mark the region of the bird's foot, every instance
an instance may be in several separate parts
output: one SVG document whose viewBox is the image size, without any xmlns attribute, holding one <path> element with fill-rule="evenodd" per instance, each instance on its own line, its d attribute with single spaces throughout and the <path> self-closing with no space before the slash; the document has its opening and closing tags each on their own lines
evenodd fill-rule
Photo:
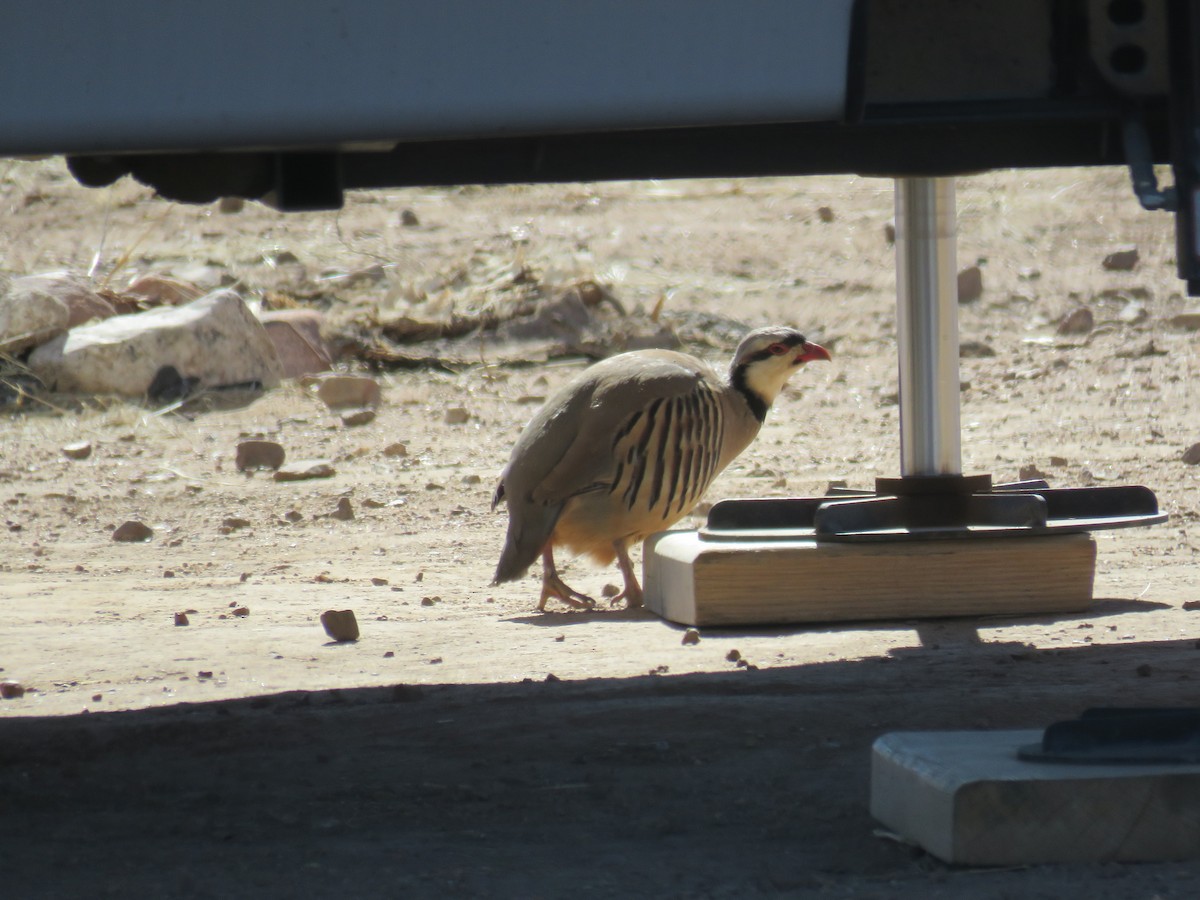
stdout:
<svg viewBox="0 0 1200 900">
<path fill-rule="evenodd" d="M 610 607 L 615 607 L 623 601 L 626 609 L 639 608 L 643 606 L 644 596 L 641 587 L 635 583 L 611 598 L 610 603 Z"/>
<path fill-rule="evenodd" d="M 584 609 L 591 609 L 595 607 L 594 599 L 571 588 L 557 576 L 543 578 L 542 593 L 537 609 L 544 612 L 546 603 L 551 597 L 559 599 L 573 608 Z"/>
</svg>

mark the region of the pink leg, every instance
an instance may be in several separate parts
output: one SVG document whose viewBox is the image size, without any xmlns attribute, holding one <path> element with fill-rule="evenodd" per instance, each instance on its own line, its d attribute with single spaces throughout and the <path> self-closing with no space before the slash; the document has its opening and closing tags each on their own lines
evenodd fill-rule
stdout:
<svg viewBox="0 0 1200 900">
<path fill-rule="evenodd" d="M 574 608 L 592 609 L 596 602 L 591 598 L 571 588 L 562 581 L 557 572 L 553 558 L 552 545 L 548 543 L 542 553 L 543 571 L 542 593 L 537 609 L 544 612 L 547 600 L 552 597 L 556 597 Z"/>
</svg>

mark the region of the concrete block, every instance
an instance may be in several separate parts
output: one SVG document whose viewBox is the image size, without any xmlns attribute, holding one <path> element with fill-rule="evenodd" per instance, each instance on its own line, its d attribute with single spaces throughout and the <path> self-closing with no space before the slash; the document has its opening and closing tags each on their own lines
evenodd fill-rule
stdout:
<svg viewBox="0 0 1200 900">
<path fill-rule="evenodd" d="M 1176 860 L 1200 857 L 1200 764 L 1121 765 L 1027 762 L 1017 758 L 1018 748 L 1041 741 L 1041 731 L 902 732 L 886 734 L 876 740 L 871 757 L 870 813 L 885 826 L 948 863 L 972 865 L 1010 865 L 1115 861 L 1134 862 Z"/>
</svg>

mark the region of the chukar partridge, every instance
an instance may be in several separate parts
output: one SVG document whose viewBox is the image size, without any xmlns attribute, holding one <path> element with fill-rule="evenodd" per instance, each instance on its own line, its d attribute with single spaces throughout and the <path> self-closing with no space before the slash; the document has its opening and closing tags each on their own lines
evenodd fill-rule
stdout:
<svg viewBox="0 0 1200 900">
<path fill-rule="evenodd" d="M 725 379 L 692 356 L 672 351 L 650 350 L 620 354 L 593 365 L 550 397 L 520 434 L 494 494 L 492 508 L 506 500 L 509 518 L 506 540 L 493 580 L 498 583 L 519 579 L 540 555 L 544 566 L 539 611 L 552 596 L 574 607 L 592 607 L 595 601 L 565 584 L 557 573 L 552 551 L 559 545 L 608 565 L 615 559 L 624 578 L 624 590 L 612 601 L 640 607 L 643 593 L 628 555 L 629 546 L 675 523 L 693 508 L 719 473 L 754 440 L 771 405 L 789 377 L 808 361 L 831 359 L 828 351 L 791 327 L 773 326 L 752 331 L 740 342 Z"/>
</svg>

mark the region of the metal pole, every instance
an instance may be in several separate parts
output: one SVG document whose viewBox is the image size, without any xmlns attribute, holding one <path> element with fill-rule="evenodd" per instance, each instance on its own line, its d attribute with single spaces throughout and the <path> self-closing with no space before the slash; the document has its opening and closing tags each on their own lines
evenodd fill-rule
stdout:
<svg viewBox="0 0 1200 900">
<path fill-rule="evenodd" d="M 958 303 L 957 292 L 955 192 L 953 178 L 912 177 L 895 180 L 900 415 L 902 476 L 960 475 L 962 471 L 960 436 Z"/>
</svg>

